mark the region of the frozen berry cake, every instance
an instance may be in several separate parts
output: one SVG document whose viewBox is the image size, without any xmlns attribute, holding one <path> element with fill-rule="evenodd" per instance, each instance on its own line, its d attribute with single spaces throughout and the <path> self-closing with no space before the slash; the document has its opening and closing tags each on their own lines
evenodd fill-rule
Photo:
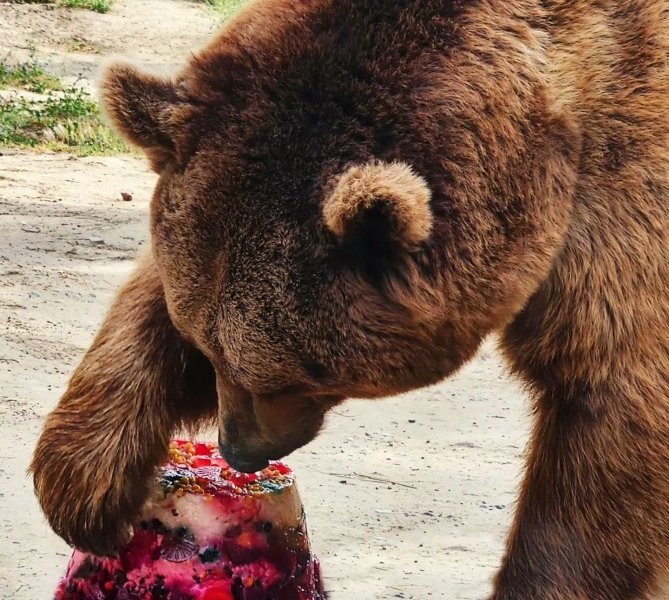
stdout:
<svg viewBox="0 0 669 600">
<path fill-rule="evenodd" d="M 303 510 L 295 485 L 292 471 L 282 463 L 274 462 L 261 472 L 245 474 L 232 470 L 222 458 L 214 445 L 176 441 L 171 444 L 169 462 L 160 469 L 156 492 L 149 503 L 129 545 L 114 559 L 100 558 L 76 550 L 55 595 L 55 600 L 325 600 L 319 564 L 310 551 Z"/>
</svg>

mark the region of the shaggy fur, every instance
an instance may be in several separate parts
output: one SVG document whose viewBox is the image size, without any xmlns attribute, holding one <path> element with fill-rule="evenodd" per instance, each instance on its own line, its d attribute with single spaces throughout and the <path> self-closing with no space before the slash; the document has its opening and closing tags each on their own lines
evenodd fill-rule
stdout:
<svg viewBox="0 0 669 600">
<path fill-rule="evenodd" d="M 122 292 L 39 440 L 33 465 L 37 494 L 53 528 L 71 543 L 103 553 L 116 551 L 145 496 L 144 485 L 175 429 L 218 414 L 221 448 L 233 465 L 253 470 L 313 439 L 328 409 L 347 397 L 382 397 L 440 381 L 470 359 L 488 333 L 499 332 L 510 365 L 532 392 L 536 418 L 515 520 L 492 600 L 646 600 L 658 592 L 669 563 L 669 4 L 664 0 L 258 0 L 249 4 L 173 81 L 157 79 L 120 65 L 106 72 L 103 100 L 119 130 L 146 150 L 160 177 L 151 206 L 152 255 Z"/>
<path fill-rule="evenodd" d="M 398 162 L 392 164 L 372 163 L 362 166 L 352 166 L 340 177 L 332 194 L 324 200 L 323 213 L 326 225 L 340 238 L 350 236 L 352 232 L 359 229 L 366 234 L 370 226 L 369 219 L 381 218 L 383 231 L 394 234 L 398 242 L 410 249 L 416 247 L 429 237 L 432 224 L 432 216 L 429 204 L 431 193 L 425 181 L 414 173 L 409 165 Z"/>
</svg>

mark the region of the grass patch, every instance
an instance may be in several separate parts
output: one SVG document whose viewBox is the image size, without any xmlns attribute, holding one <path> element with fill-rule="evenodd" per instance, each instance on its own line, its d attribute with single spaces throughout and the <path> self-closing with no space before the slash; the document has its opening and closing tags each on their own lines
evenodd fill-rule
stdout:
<svg viewBox="0 0 669 600">
<path fill-rule="evenodd" d="M 9 0 L 10 3 L 21 4 L 53 4 L 70 8 L 86 9 L 100 13 L 107 13 L 110 9 L 112 4 L 112 0 Z"/>
<path fill-rule="evenodd" d="M 221 14 L 224 19 L 227 18 L 236 12 L 238 8 L 246 2 L 246 0 L 204 0 L 205 3 L 212 6 Z"/>
<path fill-rule="evenodd" d="M 0 100 L 0 146 L 6 146 L 70 152 L 78 155 L 107 154 L 116 154 L 129 152 L 129 148 L 115 133 L 102 122 L 98 105 L 84 90 L 72 87 L 61 92 L 50 92 L 44 99 L 34 100 L 19 96 Z"/>
<path fill-rule="evenodd" d="M 102 50 L 97 46 L 93 44 L 84 38 L 79 36 L 73 36 L 65 46 L 69 52 L 82 53 L 101 54 Z"/>
<path fill-rule="evenodd" d="M 129 151 L 127 145 L 102 121 L 98 104 L 86 91 L 76 87 L 64 88 L 59 80 L 46 72 L 32 57 L 28 62 L 15 65 L 0 61 L 0 88 L 15 88 L 36 93 L 38 97 L 29 96 L 20 92 L 11 92 L 0 98 L 0 146 L 6 146 L 71 152 L 79 155 L 124 153 Z"/>
<path fill-rule="evenodd" d="M 14 87 L 38 93 L 43 93 L 49 90 L 58 90 L 62 89 L 61 83 L 58 79 L 46 73 L 40 65 L 33 58 L 30 61 L 12 66 L 5 62 L 0 62 L 0 89 Z"/>
<path fill-rule="evenodd" d="M 100 13 L 107 13 L 111 9 L 112 1 L 110 0 L 59 0 L 57 3 L 68 8 L 73 8 L 86 9 Z"/>
</svg>

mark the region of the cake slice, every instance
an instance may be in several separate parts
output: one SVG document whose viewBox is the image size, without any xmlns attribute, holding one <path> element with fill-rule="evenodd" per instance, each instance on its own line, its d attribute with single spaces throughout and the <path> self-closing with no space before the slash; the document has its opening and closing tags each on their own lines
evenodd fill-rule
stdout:
<svg viewBox="0 0 669 600">
<path fill-rule="evenodd" d="M 55 600 L 325 600 L 318 559 L 311 555 L 303 511 L 292 472 L 284 463 L 273 462 L 264 470 L 251 475 L 233 471 L 220 455 L 215 445 L 177 440 L 171 443 L 169 462 L 161 468 L 153 497 L 149 502 L 129 544 L 116 559 L 102 558 L 76 551 L 55 594 Z"/>
</svg>

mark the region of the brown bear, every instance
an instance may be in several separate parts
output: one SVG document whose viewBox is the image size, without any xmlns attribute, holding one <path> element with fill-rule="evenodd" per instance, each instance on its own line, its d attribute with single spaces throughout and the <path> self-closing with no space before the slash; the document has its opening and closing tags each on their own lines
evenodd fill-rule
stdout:
<svg viewBox="0 0 669 600">
<path fill-rule="evenodd" d="M 668 0 L 255 0 L 172 80 L 157 78 L 120 64 L 109 68 L 102 83 L 103 103 L 120 132 L 145 150 L 160 177 L 151 206 L 152 251 L 122 291 L 39 439 L 32 467 L 38 497 L 53 528 L 68 542 L 101 554 L 116 552 L 146 495 L 146 485 L 173 432 L 217 416 L 222 452 L 235 467 L 252 471 L 314 439 L 328 410 L 347 397 L 383 397 L 440 381 L 473 357 L 483 338 L 496 331 L 509 364 L 531 390 L 536 417 L 523 484 L 505 558 L 495 581 L 494 600 L 646 600 L 658 593 L 669 566 L 669 7 Z"/>
</svg>

